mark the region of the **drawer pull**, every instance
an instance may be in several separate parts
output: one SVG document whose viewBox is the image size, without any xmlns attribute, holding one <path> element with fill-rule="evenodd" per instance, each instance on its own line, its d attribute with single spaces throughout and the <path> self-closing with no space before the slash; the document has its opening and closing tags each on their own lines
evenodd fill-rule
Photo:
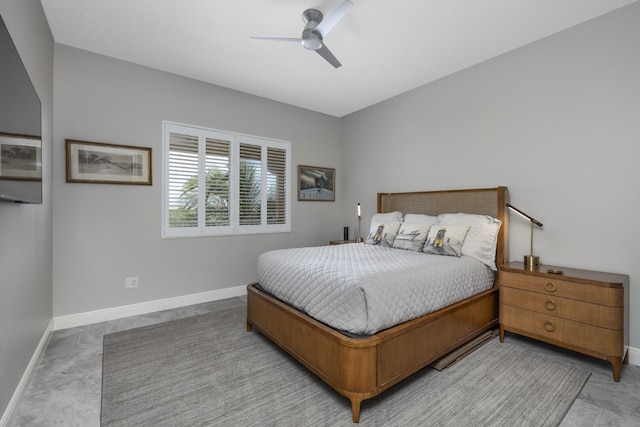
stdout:
<svg viewBox="0 0 640 427">
<path fill-rule="evenodd" d="M 553 311 L 556 309 L 556 305 L 554 302 L 550 301 L 546 301 L 544 305 L 545 308 L 549 311 Z"/>
<path fill-rule="evenodd" d="M 544 325 L 544 329 L 548 332 L 553 332 L 557 329 L 556 328 L 551 322 L 545 322 Z"/>
<path fill-rule="evenodd" d="M 544 286 L 545 290 L 549 292 L 554 292 L 557 290 L 557 286 L 555 283 L 551 282 L 546 282 Z"/>
</svg>

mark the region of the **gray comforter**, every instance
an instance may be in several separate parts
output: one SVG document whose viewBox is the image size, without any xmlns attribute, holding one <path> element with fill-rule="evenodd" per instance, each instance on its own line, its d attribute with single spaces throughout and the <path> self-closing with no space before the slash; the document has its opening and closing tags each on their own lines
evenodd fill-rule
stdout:
<svg viewBox="0 0 640 427">
<path fill-rule="evenodd" d="M 432 255 L 419 252 L 362 244 L 343 245 L 300 248 L 269 251 L 259 256 L 258 273 L 260 286 L 281 300 L 305 312 L 312 317 L 334 328 L 356 334 L 369 335 L 455 303 L 492 287 L 494 283 L 494 271 L 473 258 Z"/>
</svg>

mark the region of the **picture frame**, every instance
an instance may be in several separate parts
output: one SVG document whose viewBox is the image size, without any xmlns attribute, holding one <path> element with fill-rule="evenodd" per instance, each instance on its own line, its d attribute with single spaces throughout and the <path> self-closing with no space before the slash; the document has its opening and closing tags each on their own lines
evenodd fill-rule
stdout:
<svg viewBox="0 0 640 427">
<path fill-rule="evenodd" d="M 4 133 L 0 133 L 0 179 L 13 180 L 42 181 L 42 152 L 41 154 L 42 143 L 41 138 L 37 136 L 19 135 Z"/>
<path fill-rule="evenodd" d="M 132 185 L 152 185 L 152 148 L 144 147 L 113 144 L 66 139 L 66 182 L 71 183 L 127 184 Z"/>
<path fill-rule="evenodd" d="M 298 165 L 298 201 L 318 201 L 331 202 L 335 201 L 335 169 L 315 166 Z"/>
</svg>

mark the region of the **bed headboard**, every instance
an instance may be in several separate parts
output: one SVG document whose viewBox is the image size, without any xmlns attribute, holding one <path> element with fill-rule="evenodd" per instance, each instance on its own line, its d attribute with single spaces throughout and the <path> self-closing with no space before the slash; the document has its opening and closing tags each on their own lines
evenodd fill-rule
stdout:
<svg viewBox="0 0 640 427">
<path fill-rule="evenodd" d="M 499 232 L 496 256 L 496 266 L 508 262 L 508 249 L 507 245 L 508 227 L 508 218 L 505 205 L 508 201 L 508 194 L 507 187 L 453 190 L 394 193 L 378 193 L 377 200 L 377 213 L 399 211 L 403 213 L 419 213 L 433 215 L 444 213 L 466 213 L 488 215 L 503 221 Z"/>
</svg>

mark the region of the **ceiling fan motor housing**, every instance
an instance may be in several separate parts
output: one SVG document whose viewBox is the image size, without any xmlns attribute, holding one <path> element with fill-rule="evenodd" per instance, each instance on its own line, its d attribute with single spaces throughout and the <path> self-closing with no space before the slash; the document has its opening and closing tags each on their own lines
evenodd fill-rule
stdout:
<svg viewBox="0 0 640 427">
<path fill-rule="evenodd" d="M 313 50 L 318 50 L 323 46 L 322 35 L 314 29 L 323 21 L 323 14 L 319 10 L 313 9 L 308 9 L 303 12 L 302 17 L 303 20 L 306 24 L 302 34 L 302 44 L 306 49 Z"/>
</svg>

